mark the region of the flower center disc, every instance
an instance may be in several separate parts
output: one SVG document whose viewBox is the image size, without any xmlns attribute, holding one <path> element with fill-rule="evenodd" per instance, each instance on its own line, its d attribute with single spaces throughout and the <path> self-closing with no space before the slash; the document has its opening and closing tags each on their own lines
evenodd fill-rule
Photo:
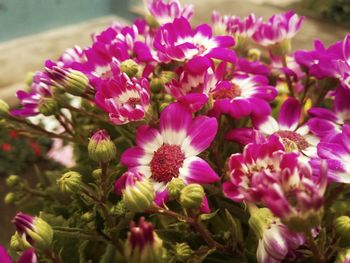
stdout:
<svg viewBox="0 0 350 263">
<path fill-rule="evenodd" d="M 275 133 L 276 134 L 282 138 L 282 141 L 285 147 L 291 150 L 297 150 L 302 151 L 309 147 L 309 143 L 299 134 L 297 132 L 284 130 L 280 130 Z M 295 148 L 297 149 L 292 149 Z"/>
<path fill-rule="evenodd" d="M 155 151 L 152 159 L 150 165 L 151 170 L 153 179 L 158 182 L 168 182 L 172 180 L 172 178 L 178 177 L 179 173 L 179 169 L 182 167 L 185 157 L 185 156 L 178 145 L 174 145 L 164 144 L 156 151 Z"/>
<path fill-rule="evenodd" d="M 227 98 L 232 99 L 241 95 L 241 92 L 240 87 L 234 84 L 233 83 L 230 89 L 225 89 L 225 88 L 218 90 L 213 94 L 213 98 L 216 99 L 223 99 Z"/>
</svg>

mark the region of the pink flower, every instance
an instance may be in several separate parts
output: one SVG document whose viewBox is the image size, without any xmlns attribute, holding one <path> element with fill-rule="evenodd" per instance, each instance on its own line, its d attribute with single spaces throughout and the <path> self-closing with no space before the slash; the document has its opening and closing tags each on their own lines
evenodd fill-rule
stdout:
<svg viewBox="0 0 350 263">
<path fill-rule="evenodd" d="M 326 108 L 322 108 L 316 107 L 310 109 L 309 113 L 312 117 L 307 123 L 311 131 L 312 132 L 321 138 L 328 135 L 334 135 L 341 132 L 342 125 L 349 123 L 350 119 L 350 103 L 349 105 L 350 97 L 350 91 L 343 87 L 338 87 L 335 92 L 335 96 L 333 106 L 333 111 Z"/>
<path fill-rule="evenodd" d="M 228 48 L 234 45 L 234 39 L 229 36 L 212 36 L 212 30 L 210 26 L 206 24 L 203 24 L 199 26 L 193 31 L 190 24 L 185 18 L 181 17 L 174 20 L 174 23 L 168 23 L 160 27 L 154 41 L 154 46 L 158 52 L 159 59 L 164 62 L 168 62 L 172 60 L 179 61 L 183 61 L 188 60 L 188 68 L 192 69 L 193 72 L 201 72 L 212 64 L 211 63 L 210 58 L 218 59 L 234 63 L 236 59 L 235 53 Z"/>
<path fill-rule="evenodd" d="M 30 249 L 25 250 L 17 261 L 17 263 L 37 263 L 37 257 L 33 248 L 28 248 Z M 3 263 L 10 263 L 14 262 L 8 254 L 4 247 L 0 245 L 0 262 Z"/>
<path fill-rule="evenodd" d="M 72 145 L 64 145 L 64 143 L 62 139 L 55 139 L 57 138 L 53 139 L 53 143 L 50 150 L 47 153 L 47 157 L 54 160 L 59 163 L 68 168 L 75 166 L 74 150 Z"/>
<path fill-rule="evenodd" d="M 220 179 L 207 162 L 196 156 L 208 147 L 215 137 L 217 130 L 217 122 L 215 118 L 211 118 L 204 116 L 199 116 L 193 119 L 190 110 L 178 103 L 173 103 L 163 110 L 160 117 L 159 130 L 145 125 L 138 128 L 136 136 L 136 146 L 129 149 L 122 154 L 121 162 L 128 167 L 130 171 L 137 172 L 150 179 L 154 184 L 157 196 L 155 201 L 160 204 L 167 200 L 168 194 L 166 187 L 169 182 L 174 178 L 179 178 L 184 180 L 185 184 L 194 183 L 204 184 L 216 182 Z"/>
<path fill-rule="evenodd" d="M 316 156 L 317 154 L 316 146 L 320 140 L 317 137 L 309 133 L 309 127 L 305 125 L 300 126 L 299 122 L 301 117 L 301 107 L 300 103 L 297 99 L 290 97 L 283 104 L 280 109 L 277 122 L 272 116 L 259 117 L 253 118 L 253 127 L 266 136 L 276 134 L 282 139 L 283 143 L 288 150 L 289 151 L 298 151 L 309 157 Z M 245 141 L 245 137 L 249 136 L 252 130 L 247 128 L 232 129 L 226 136 L 227 139 L 239 141 Z"/>
<path fill-rule="evenodd" d="M 96 105 L 109 114 L 110 121 L 115 124 L 119 125 L 134 121 L 143 120 L 150 105 L 150 93 L 148 80 L 144 78 L 139 79 L 133 78 L 129 78 L 124 72 L 114 78 L 104 82 L 96 94 L 95 99 Z"/>
<path fill-rule="evenodd" d="M 261 23 L 258 29 L 254 35 L 253 34 L 253 39 L 260 44 L 266 46 L 274 45 L 275 44 L 280 43 L 284 40 L 290 39 L 295 36 L 295 35 L 299 30 L 304 17 L 300 17 L 292 11 L 287 12 L 282 14 L 276 14 L 269 18 L 268 22 Z"/>
<path fill-rule="evenodd" d="M 192 17 L 194 9 L 193 11 L 193 5 L 189 5 L 182 7 L 178 0 L 171 0 L 167 2 L 165 2 L 162 0 L 144 0 L 146 6 L 151 15 L 155 18 L 157 22 L 161 25 L 172 22 L 177 18 L 183 17 L 188 20 Z"/>
<path fill-rule="evenodd" d="M 325 160 L 328 165 L 328 176 L 329 180 L 342 183 L 350 183 L 350 169 L 349 165 L 350 159 L 350 125 L 344 125 L 341 133 L 334 136 L 328 136 L 324 137 L 317 147 L 319 159 L 317 158 L 313 159 L 311 163 L 312 163 L 314 169 L 317 173 L 321 168 L 321 160 Z"/>
<path fill-rule="evenodd" d="M 214 30 L 215 32 L 219 32 L 221 34 L 229 34 L 235 37 L 236 39 L 240 37 L 247 38 L 251 38 L 255 33 L 259 27 L 262 21 L 262 18 L 256 18 L 254 14 L 251 14 L 243 19 L 237 16 L 221 16 L 218 12 L 214 11 L 212 15 L 212 19 Z"/>
</svg>

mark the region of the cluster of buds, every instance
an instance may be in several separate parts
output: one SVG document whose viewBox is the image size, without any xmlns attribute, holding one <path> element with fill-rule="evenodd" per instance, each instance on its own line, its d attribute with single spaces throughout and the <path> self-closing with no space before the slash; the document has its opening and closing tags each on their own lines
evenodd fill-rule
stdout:
<svg viewBox="0 0 350 263">
<path fill-rule="evenodd" d="M 125 257 L 128 263 L 157 263 L 164 262 L 164 256 L 165 251 L 163 247 L 163 242 L 153 230 L 153 227 L 151 223 L 145 221 L 143 217 L 139 221 L 138 225 L 133 221 L 130 226 L 130 230 L 125 246 Z"/>
</svg>

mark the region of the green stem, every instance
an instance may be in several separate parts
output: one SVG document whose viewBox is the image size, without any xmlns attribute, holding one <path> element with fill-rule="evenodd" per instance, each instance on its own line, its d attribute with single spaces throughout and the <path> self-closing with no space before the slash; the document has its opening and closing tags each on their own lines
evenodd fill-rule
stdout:
<svg viewBox="0 0 350 263">
<path fill-rule="evenodd" d="M 47 257 L 53 261 L 51 262 L 58 263 L 62 263 L 62 262 L 59 256 L 55 253 L 54 252 L 50 247 L 49 249 L 48 249 L 45 251 L 44 252 Z"/>
<path fill-rule="evenodd" d="M 313 254 L 313 256 L 315 260 L 315 262 L 322 263 L 324 263 L 325 262 L 322 254 L 321 254 L 317 245 L 315 242 L 314 237 L 313 239 L 311 231 L 305 233 L 305 237 L 307 241 L 309 247 Z"/>
<path fill-rule="evenodd" d="M 285 74 L 286 80 L 290 94 L 290 96 L 294 97 L 294 91 L 292 83 L 290 76 L 287 73 Z M 282 58 L 282 64 L 285 68 L 289 67 L 287 65 L 287 62 L 286 55 L 283 55 Z"/>
</svg>

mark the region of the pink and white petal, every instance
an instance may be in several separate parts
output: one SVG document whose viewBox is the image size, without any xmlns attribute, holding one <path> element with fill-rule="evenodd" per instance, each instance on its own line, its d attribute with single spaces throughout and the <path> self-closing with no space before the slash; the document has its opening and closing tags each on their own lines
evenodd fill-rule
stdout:
<svg viewBox="0 0 350 263">
<path fill-rule="evenodd" d="M 350 34 L 348 34 L 345 38 L 343 42 L 343 49 L 344 59 L 346 60 L 347 64 L 349 64 L 350 66 Z"/>
<path fill-rule="evenodd" d="M 301 114 L 301 107 L 300 103 L 297 99 L 290 97 L 283 104 L 280 110 L 278 118 L 278 122 L 281 130 L 295 130 L 298 126 Z"/>
<path fill-rule="evenodd" d="M 199 116 L 194 119 L 192 124 L 189 129 L 188 135 L 185 139 L 181 147 L 182 150 L 185 154 L 185 158 L 197 155 L 201 152 L 208 148 L 211 143 L 215 137 L 217 132 L 218 126 L 216 118 L 212 118 L 204 116 Z"/>
<path fill-rule="evenodd" d="M 18 263 L 36 263 L 38 262 L 37 257 L 35 253 L 35 252 L 34 248 L 28 248 L 30 249 L 25 250 L 20 257 L 17 262 Z M 1 261 L 2 263 L 6 263 L 8 261 Z M 10 260 L 9 262 L 11 262 Z"/>
<path fill-rule="evenodd" d="M 257 98 L 252 97 L 252 98 L 249 99 L 250 103 L 252 106 L 252 115 L 257 117 L 259 118 L 269 115 L 271 112 L 271 108 L 269 103 L 264 100 Z"/>
<path fill-rule="evenodd" d="M 244 195 L 239 191 L 237 186 L 230 182 L 224 182 L 222 186 L 223 192 L 226 197 L 233 200 L 237 202 L 240 202 L 244 200 Z"/>
<path fill-rule="evenodd" d="M 341 86 L 336 89 L 336 94 L 334 100 L 334 111 L 335 111 L 337 116 L 342 117 L 342 116 L 345 118 L 340 118 L 346 120 L 350 114 L 350 107 L 349 103 L 350 99 L 350 90 Z"/>
<path fill-rule="evenodd" d="M 340 131 L 338 125 L 330 121 L 318 118 L 311 118 L 307 123 L 308 126 L 311 132 L 318 136 L 322 138 L 323 137 L 329 134 L 339 133 Z"/>
<path fill-rule="evenodd" d="M 162 146 L 163 144 L 163 139 L 161 135 L 157 130 L 146 125 L 142 125 L 137 129 L 136 140 L 136 144 L 141 148 L 147 153 L 152 153 Z"/>
<path fill-rule="evenodd" d="M 151 178 L 152 174 L 150 167 L 151 166 L 145 165 L 138 165 L 140 166 L 135 166 L 129 169 L 132 172 L 137 172 L 143 175 L 147 178 Z"/>
<path fill-rule="evenodd" d="M 314 116 L 318 117 L 322 119 L 331 120 L 329 121 L 335 122 L 337 121 L 337 117 L 335 113 L 327 109 L 323 108 L 313 107 L 315 108 L 312 108 L 307 112 L 311 115 L 309 116 Z"/>
<path fill-rule="evenodd" d="M 253 118 L 253 122 L 255 127 L 260 131 L 265 134 L 272 134 L 276 132 L 280 129 L 279 125 L 275 119 L 271 116 L 266 116 L 268 117 L 260 118 Z"/>
<path fill-rule="evenodd" d="M 185 69 L 190 72 L 196 75 L 204 74 L 207 70 L 212 64 L 212 61 L 206 57 L 198 56 L 196 56 L 191 59 L 185 64 Z"/>
<path fill-rule="evenodd" d="M 208 96 L 204 94 L 200 93 L 191 93 L 179 98 L 178 101 L 186 105 L 194 112 L 196 112 L 202 108 L 208 100 Z"/>
<path fill-rule="evenodd" d="M 206 196 L 207 195 L 204 195 L 202 203 L 200 210 L 201 213 L 203 213 L 207 214 L 211 212 L 211 210 L 209 206 L 208 200 Z"/>
<path fill-rule="evenodd" d="M 235 45 L 235 41 L 233 37 L 229 36 L 216 36 L 215 38 L 214 36 L 214 40 L 217 44 L 217 46 L 224 47 L 230 47 Z"/>
<path fill-rule="evenodd" d="M 251 114 L 253 108 L 249 100 L 243 99 L 238 99 L 238 98 L 230 101 L 230 109 L 229 113 L 232 118 L 236 118 L 237 119 L 247 116 Z"/>
<path fill-rule="evenodd" d="M 211 27 L 207 24 L 203 24 L 196 27 L 196 28 L 194 32 L 194 36 L 195 40 L 198 40 L 198 43 L 202 43 L 200 41 L 203 39 L 210 39 L 212 36 L 212 31 Z"/>
<path fill-rule="evenodd" d="M 207 57 L 216 59 L 224 61 L 233 63 L 234 65 L 237 61 L 237 57 L 233 50 L 229 50 L 231 49 L 217 47 L 210 50 L 206 55 Z"/>
<path fill-rule="evenodd" d="M 172 103 L 163 110 L 160 117 L 160 131 L 163 138 L 163 142 L 173 145 L 181 145 L 188 134 L 188 130 L 192 122 L 192 114 L 189 108 L 184 105 L 180 103 Z"/>
<path fill-rule="evenodd" d="M 196 156 L 191 156 L 193 157 L 186 158 L 184 161 L 183 165 L 179 170 L 179 178 L 181 178 L 186 182 L 190 184 L 191 183 L 206 184 L 217 182 L 220 178 L 207 162 L 200 158 Z"/>
<path fill-rule="evenodd" d="M 149 164 L 153 156 L 154 155 L 150 153 L 146 153 L 142 148 L 136 146 L 128 149 L 124 152 L 123 153 L 121 157 L 121 163 L 126 166 L 128 167 L 132 167 L 136 166 Z"/>
</svg>

